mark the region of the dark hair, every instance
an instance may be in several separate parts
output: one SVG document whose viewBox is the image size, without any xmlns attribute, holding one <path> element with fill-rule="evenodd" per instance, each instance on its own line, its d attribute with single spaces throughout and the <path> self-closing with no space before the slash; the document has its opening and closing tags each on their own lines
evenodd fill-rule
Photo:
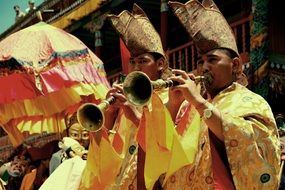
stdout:
<svg viewBox="0 0 285 190">
<path fill-rule="evenodd" d="M 17 9 L 15 8 L 20 8 L 20 6 L 18 5 L 16 5 L 12 8 Z"/>
<path fill-rule="evenodd" d="M 159 53 L 155 52 L 150 52 L 150 54 L 154 57 L 154 61 L 156 61 L 160 59 L 160 58 L 164 58 L 164 56 Z"/>
<path fill-rule="evenodd" d="M 163 73 L 160 73 L 160 78 L 165 80 L 166 79 L 170 77 L 172 73 L 170 67 L 169 69 L 169 64 L 167 59 L 161 54 L 156 52 L 151 52 L 149 53 L 153 56 L 154 60 L 155 61 L 160 60 L 158 59 L 163 58 L 165 61 L 167 66 L 168 67 L 161 72 Z"/>
<path fill-rule="evenodd" d="M 220 50 L 224 53 L 229 57 L 232 59 L 236 57 L 239 57 L 239 55 L 236 55 L 238 54 L 234 51 L 230 49 L 225 48 L 221 48 L 218 50 Z"/>
<path fill-rule="evenodd" d="M 240 84 L 244 86 L 247 86 L 248 84 L 247 78 L 245 74 L 243 72 L 242 66 L 242 62 L 240 58 L 240 61 L 240 68 L 234 73 L 235 75 L 234 77 L 236 78 L 233 80 Z M 234 51 L 230 49 L 225 48 L 221 48 L 218 50 L 220 50 L 225 54 L 232 59 L 237 58 L 235 57 L 239 58 L 241 57 Z"/>
</svg>

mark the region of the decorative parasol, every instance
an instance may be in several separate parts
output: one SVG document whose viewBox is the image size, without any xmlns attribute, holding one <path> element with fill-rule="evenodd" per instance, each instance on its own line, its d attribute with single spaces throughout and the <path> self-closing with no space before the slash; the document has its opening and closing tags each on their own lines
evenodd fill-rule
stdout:
<svg viewBox="0 0 285 190">
<path fill-rule="evenodd" d="M 16 143 L 18 137 L 16 131 L 29 131 L 30 133 L 51 132 L 60 132 L 65 129 L 64 120 L 64 111 L 81 103 L 83 98 L 92 96 L 94 101 L 105 98 L 105 95 L 109 86 L 103 66 L 102 61 L 98 58 L 78 39 L 74 36 L 60 29 L 42 22 L 34 25 L 19 31 L 9 36 L 0 42 L 0 123 L 4 129 Z"/>
</svg>

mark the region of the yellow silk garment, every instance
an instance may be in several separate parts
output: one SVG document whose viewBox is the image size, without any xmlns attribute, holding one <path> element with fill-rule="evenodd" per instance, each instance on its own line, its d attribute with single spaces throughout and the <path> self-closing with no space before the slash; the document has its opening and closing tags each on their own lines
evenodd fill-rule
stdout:
<svg viewBox="0 0 285 190">
<path fill-rule="evenodd" d="M 219 109 L 223 119 L 222 128 L 225 140 L 224 141 L 229 164 L 235 187 L 237 190 L 258 189 L 278 189 L 279 182 L 278 175 L 280 168 L 280 148 L 279 139 L 275 122 L 271 109 L 267 102 L 260 96 L 250 91 L 246 88 L 236 83 L 235 83 L 218 94 L 211 102 L 215 107 Z M 199 148 L 194 163 L 184 167 L 171 176 L 162 189 L 179 189 L 184 190 L 192 189 L 199 190 L 214 189 L 212 169 L 212 161 L 208 129 L 202 118 L 200 138 L 199 141 Z"/>
<path fill-rule="evenodd" d="M 143 116 L 141 120 L 140 127 L 145 128 L 145 137 L 145 149 L 146 155 L 144 176 L 145 180 L 146 189 L 152 189 L 154 184 L 162 174 L 165 174 L 165 181 L 176 171 L 180 168 L 193 162 L 197 151 L 199 135 L 200 119 L 199 115 L 196 111 L 191 113 L 191 119 L 184 123 L 185 124 L 184 129 L 181 129 L 183 136 L 177 133 L 175 126 L 169 113 L 159 97 L 154 92 L 150 108 L 145 107 Z M 142 144 L 141 138 L 137 140 Z"/>
<path fill-rule="evenodd" d="M 124 160 L 123 160 L 120 172 L 117 177 L 115 183 L 111 185 L 109 189 L 124 190 L 129 189 L 133 189 L 133 190 L 137 189 L 137 159 L 138 141 L 142 141 L 141 145 L 144 150 L 145 148 L 145 131 L 143 128 L 142 130 L 133 125 L 133 126 L 129 125 L 129 121 L 124 118 L 124 115 L 118 116 L 123 118 L 117 123 L 119 125 L 115 127 L 123 140 L 124 154 Z M 168 101 L 168 89 L 164 89 L 157 92 L 158 95 L 164 104 Z M 142 108 L 137 108 L 138 111 L 142 112 Z M 160 143 L 166 142 L 161 139 Z M 149 104 L 149 108 L 152 106 Z"/>
<path fill-rule="evenodd" d="M 82 175 L 80 187 L 79 190 L 103 189 L 125 189 L 125 185 L 129 184 L 131 180 L 133 175 L 128 178 L 124 179 L 124 173 L 130 170 L 129 160 L 136 160 L 136 154 L 130 154 L 129 149 L 132 145 L 136 147 L 135 136 L 136 128 L 132 122 L 125 117 L 125 116 L 121 109 L 114 125 L 113 129 L 116 133 L 108 136 L 104 135 L 99 146 L 96 143 L 92 137 L 89 147 L 87 163 Z"/>
<path fill-rule="evenodd" d="M 120 169 L 122 159 L 120 156 L 112 146 L 108 139 L 107 134 L 103 134 L 99 145 L 98 146 L 94 139 L 91 135 L 87 160 L 86 165 L 83 171 L 79 188 L 80 190 L 103 189 L 101 190 L 107 189 L 108 186 L 113 183 Z"/>
</svg>

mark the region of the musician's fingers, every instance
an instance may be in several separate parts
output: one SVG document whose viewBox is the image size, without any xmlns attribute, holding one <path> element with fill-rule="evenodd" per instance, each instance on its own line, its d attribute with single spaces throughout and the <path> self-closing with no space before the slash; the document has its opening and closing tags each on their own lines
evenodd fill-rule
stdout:
<svg viewBox="0 0 285 190">
<path fill-rule="evenodd" d="M 111 94 L 113 94 L 118 91 L 116 90 L 118 89 L 112 88 L 107 92 L 106 97 L 107 98 L 111 96 L 113 95 Z"/>
<path fill-rule="evenodd" d="M 113 95 L 116 99 L 117 100 L 122 101 L 120 102 L 125 102 L 126 101 L 126 97 L 121 93 L 112 93 L 112 97 Z"/>
<path fill-rule="evenodd" d="M 187 80 L 188 78 L 189 80 L 189 77 L 187 73 L 185 71 L 181 70 L 173 69 L 172 72 L 177 75 L 181 75 L 183 78 Z"/>
<path fill-rule="evenodd" d="M 175 77 L 170 77 L 170 79 L 177 82 L 181 84 L 185 84 L 185 79 L 180 76 L 173 76 Z"/>
<path fill-rule="evenodd" d="M 123 88 L 121 84 L 115 84 L 114 83 L 113 88 L 117 89 L 117 91 L 122 92 L 123 90 Z"/>
<path fill-rule="evenodd" d="M 191 80 L 195 80 L 195 75 L 193 73 L 189 73 L 187 74 L 188 76 Z"/>
</svg>

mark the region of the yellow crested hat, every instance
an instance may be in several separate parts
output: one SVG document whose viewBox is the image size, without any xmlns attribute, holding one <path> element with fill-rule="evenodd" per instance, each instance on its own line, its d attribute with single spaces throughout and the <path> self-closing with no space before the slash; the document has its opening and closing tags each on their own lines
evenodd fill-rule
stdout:
<svg viewBox="0 0 285 190">
<path fill-rule="evenodd" d="M 193 39 L 196 46 L 199 54 L 203 54 L 211 50 L 219 48 L 226 48 L 234 51 L 238 55 L 238 51 L 235 39 L 235 37 L 231 28 L 226 20 L 216 5 L 212 0 L 205 0 L 201 3 L 197 0 L 191 0 L 184 4 L 177 2 L 169 2 L 170 7 L 172 8 L 174 13 L 178 18 Z"/>
<path fill-rule="evenodd" d="M 163 49 L 161 40 L 159 35 L 142 9 L 135 3 L 133 7 L 132 13 L 126 10 L 122 12 L 118 15 L 108 15 L 107 19 L 108 18 L 113 26 L 119 34 L 122 39 L 133 57 L 136 57 L 144 53 L 149 53 L 151 52 L 158 53 L 165 57 Z"/>
</svg>

